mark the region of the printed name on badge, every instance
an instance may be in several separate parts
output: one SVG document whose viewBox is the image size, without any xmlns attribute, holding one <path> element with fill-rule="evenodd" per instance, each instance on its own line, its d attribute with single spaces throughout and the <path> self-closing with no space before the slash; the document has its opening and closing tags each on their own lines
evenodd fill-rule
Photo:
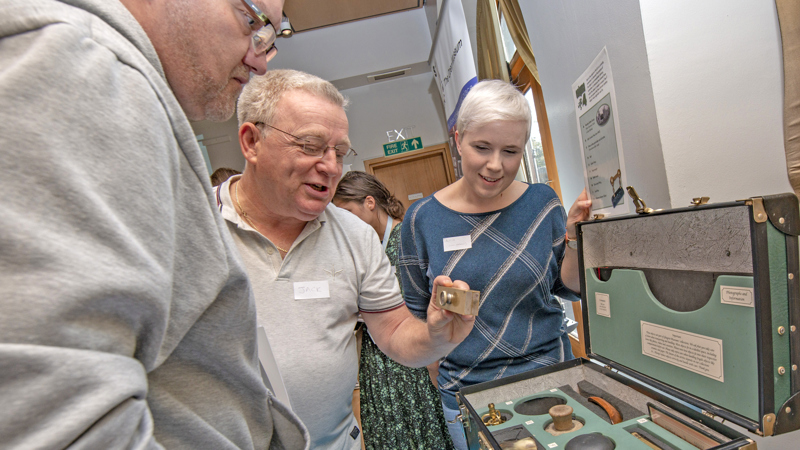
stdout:
<svg viewBox="0 0 800 450">
<path fill-rule="evenodd" d="M 328 281 L 312 281 L 308 282 L 297 282 L 293 283 L 294 291 L 294 299 L 298 300 L 307 299 L 317 299 L 330 298 Z"/>
<path fill-rule="evenodd" d="M 447 252 L 459 250 L 472 248 L 471 243 L 471 237 L 468 235 L 461 236 L 457 236 L 445 238 L 443 239 L 443 243 L 444 251 Z"/>
</svg>

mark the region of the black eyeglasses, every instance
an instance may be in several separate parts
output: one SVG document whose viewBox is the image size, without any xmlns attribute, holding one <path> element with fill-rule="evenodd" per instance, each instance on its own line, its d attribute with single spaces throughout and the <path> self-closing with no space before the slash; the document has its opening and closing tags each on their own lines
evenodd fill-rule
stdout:
<svg viewBox="0 0 800 450">
<path fill-rule="evenodd" d="M 248 21 L 248 25 L 253 32 L 251 36 L 253 48 L 256 55 L 265 54 L 268 63 L 277 53 L 277 49 L 274 45 L 277 35 L 274 27 L 270 22 L 267 16 L 250 0 L 241 0 L 244 5 L 247 12 L 245 16 Z"/>
<path fill-rule="evenodd" d="M 316 158 L 323 158 L 328 149 L 333 149 L 335 153 L 337 163 L 342 164 L 346 161 L 349 163 L 358 154 L 354 149 L 346 145 L 341 144 L 336 146 L 328 146 L 326 142 L 321 138 L 315 136 L 299 137 L 270 125 L 262 122 L 254 122 L 255 126 L 264 125 L 293 138 L 298 142 L 294 143 L 301 148 L 304 154 Z"/>
</svg>

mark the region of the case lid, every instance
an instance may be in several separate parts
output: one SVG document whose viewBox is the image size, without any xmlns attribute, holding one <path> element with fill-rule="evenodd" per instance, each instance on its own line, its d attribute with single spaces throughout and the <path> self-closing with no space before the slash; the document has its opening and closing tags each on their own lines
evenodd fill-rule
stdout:
<svg viewBox="0 0 800 450">
<path fill-rule="evenodd" d="M 759 423 L 761 417 L 758 332 L 754 271 L 753 241 L 751 235 L 751 208 L 742 202 L 666 211 L 644 216 L 626 216 L 578 224 L 585 344 L 587 354 L 651 386 L 752 429 Z"/>
</svg>

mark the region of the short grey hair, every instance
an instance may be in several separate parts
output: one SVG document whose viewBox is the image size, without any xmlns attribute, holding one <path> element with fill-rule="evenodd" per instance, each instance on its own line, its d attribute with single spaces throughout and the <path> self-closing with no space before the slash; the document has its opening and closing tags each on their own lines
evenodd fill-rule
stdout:
<svg viewBox="0 0 800 450">
<path fill-rule="evenodd" d="M 459 111 L 456 126 L 460 140 L 466 131 L 482 126 L 497 120 L 522 121 L 526 123 L 526 137 L 523 147 L 530 138 L 532 118 L 530 106 L 521 92 L 512 84 L 499 80 L 483 80 L 474 85 L 464 99 Z"/>
<path fill-rule="evenodd" d="M 267 71 L 264 75 L 251 77 L 250 81 L 246 84 L 239 98 L 237 106 L 237 115 L 239 127 L 248 122 L 253 123 L 260 122 L 271 124 L 276 112 L 276 108 L 279 101 L 286 92 L 297 90 L 301 90 L 328 100 L 344 109 L 348 106 L 349 100 L 343 96 L 333 84 L 314 75 L 299 71 L 282 69 Z"/>
</svg>

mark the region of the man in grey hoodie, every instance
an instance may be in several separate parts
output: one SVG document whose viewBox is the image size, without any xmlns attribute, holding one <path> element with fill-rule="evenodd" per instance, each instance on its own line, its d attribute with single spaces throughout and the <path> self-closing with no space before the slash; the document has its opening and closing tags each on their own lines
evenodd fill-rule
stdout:
<svg viewBox="0 0 800 450">
<path fill-rule="evenodd" d="M 308 433 L 293 414 L 271 396 L 261 381 L 255 345 L 255 308 L 245 270 L 215 205 L 204 162 L 187 118 L 225 120 L 234 112 L 235 100 L 251 72 L 262 74 L 273 54 L 274 31 L 268 23 L 280 21 L 283 0 L 0 0 L 0 189 L 4 197 L 0 204 L 0 428 L 2 448 L 308 448 Z"/>
</svg>

